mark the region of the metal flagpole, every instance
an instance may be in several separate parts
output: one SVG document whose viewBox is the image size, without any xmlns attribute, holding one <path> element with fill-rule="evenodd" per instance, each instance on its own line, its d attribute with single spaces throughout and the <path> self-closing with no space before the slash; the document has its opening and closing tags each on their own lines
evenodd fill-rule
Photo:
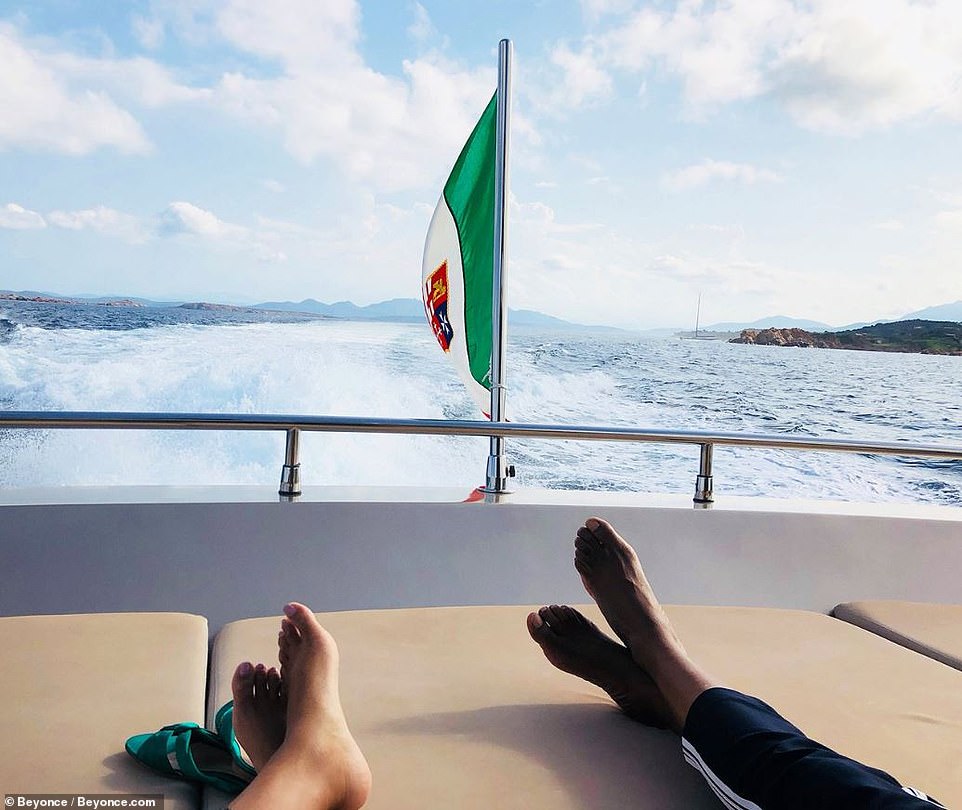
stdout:
<svg viewBox="0 0 962 810">
<path fill-rule="evenodd" d="M 495 177 L 492 337 L 490 418 L 492 422 L 504 422 L 505 395 L 504 378 L 504 360 L 506 352 L 506 310 L 504 290 L 504 276 L 507 265 L 508 156 L 510 137 L 511 65 L 513 48 L 510 40 L 502 39 L 499 44 L 499 70 L 498 75 Z M 507 479 L 514 474 L 513 467 L 509 466 L 505 457 L 503 437 L 491 437 L 484 492 L 498 494 L 507 493 Z"/>
</svg>

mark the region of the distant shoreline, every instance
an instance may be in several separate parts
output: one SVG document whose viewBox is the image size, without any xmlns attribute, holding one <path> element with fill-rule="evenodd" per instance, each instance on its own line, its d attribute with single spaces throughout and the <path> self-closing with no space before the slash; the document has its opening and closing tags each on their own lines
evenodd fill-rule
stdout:
<svg viewBox="0 0 962 810">
<path fill-rule="evenodd" d="M 58 305 L 177 309 L 213 312 L 266 312 L 289 315 L 300 315 L 322 320 L 328 319 L 369 322 L 410 323 L 425 323 L 423 304 L 418 299 L 394 299 L 364 306 L 345 301 L 328 304 L 312 299 L 305 299 L 300 302 L 281 301 L 242 305 L 206 302 L 162 302 L 130 297 L 73 297 L 30 291 L 0 291 L 0 301 Z M 579 324 L 531 310 L 508 308 L 511 326 L 525 326 L 568 331 L 624 332 L 619 328 L 610 326 Z"/>
</svg>

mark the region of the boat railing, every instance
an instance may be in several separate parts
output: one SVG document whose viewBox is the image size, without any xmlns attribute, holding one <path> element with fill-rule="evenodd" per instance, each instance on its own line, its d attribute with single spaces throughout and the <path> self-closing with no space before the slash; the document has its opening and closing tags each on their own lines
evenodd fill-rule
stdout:
<svg viewBox="0 0 962 810">
<path fill-rule="evenodd" d="M 282 498 L 293 499 L 301 494 L 300 457 L 300 435 L 302 431 L 323 432 L 532 439 L 679 444 L 699 446 L 698 468 L 693 501 L 698 506 L 709 506 L 714 500 L 713 471 L 713 451 L 715 446 L 812 451 L 825 451 L 962 460 L 962 447 L 898 441 L 883 441 L 704 431 L 681 431 L 619 426 L 590 426 L 482 421 L 258 414 L 96 412 L 0 411 L 0 429 L 124 429 L 149 430 L 285 431 L 286 435 L 285 454 L 279 491 Z"/>
</svg>

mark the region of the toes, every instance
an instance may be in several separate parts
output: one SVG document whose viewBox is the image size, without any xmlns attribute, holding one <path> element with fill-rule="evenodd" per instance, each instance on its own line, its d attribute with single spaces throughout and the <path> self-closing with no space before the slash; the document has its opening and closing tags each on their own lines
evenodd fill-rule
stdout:
<svg viewBox="0 0 962 810">
<path fill-rule="evenodd" d="M 585 523 L 585 527 L 591 531 L 596 539 L 601 543 L 608 541 L 614 541 L 620 537 L 610 523 L 600 518 L 594 517 L 590 517 Z"/>
<path fill-rule="evenodd" d="M 587 559 L 598 558 L 603 552 L 603 546 L 597 537 L 584 526 L 578 529 L 574 544 L 576 556 L 580 556 Z"/>
<path fill-rule="evenodd" d="M 264 664 L 258 663 L 254 669 L 253 684 L 253 692 L 255 700 L 264 698 L 266 693 L 267 681 L 267 669 Z"/>
<path fill-rule="evenodd" d="M 541 609 L 540 614 L 542 619 L 548 623 L 554 630 L 557 630 L 563 622 L 559 605 L 551 605 Z"/>
<path fill-rule="evenodd" d="M 526 621 L 528 631 L 533 640 L 540 644 L 544 643 L 549 639 L 551 632 L 549 625 L 542 618 L 540 612 L 532 612 L 528 614 Z M 545 608 L 540 609 L 545 611 Z"/>
<path fill-rule="evenodd" d="M 279 659 L 281 664 L 287 663 L 290 657 L 291 650 L 300 642 L 300 634 L 296 627 L 286 618 L 281 621 L 281 629 L 278 634 L 278 643 Z"/>
<path fill-rule="evenodd" d="M 292 602 L 284 606 L 284 612 L 291 624 L 298 632 L 302 636 L 308 635 L 313 636 L 318 635 L 320 630 L 320 625 L 313 613 L 308 607 L 300 603 Z"/>
<path fill-rule="evenodd" d="M 576 609 L 571 607 L 565 606 L 566 614 L 566 618 L 570 623 L 579 625 L 583 627 L 591 628 L 595 628 L 596 626 L 593 622 Z"/>
<path fill-rule="evenodd" d="M 266 672 L 266 683 L 268 695 L 272 698 L 276 698 L 279 696 L 281 680 L 280 674 L 276 668 L 272 667 Z"/>
<path fill-rule="evenodd" d="M 300 639 L 300 633 L 297 627 L 288 619 L 286 618 L 281 621 L 281 635 L 288 641 L 296 641 Z"/>
<path fill-rule="evenodd" d="M 568 635 L 579 628 L 584 626 L 587 621 L 578 611 L 567 605 L 552 605 L 540 610 L 541 618 L 549 624 L 553 632 L 558 635 Z"/>
<path fill-rule="evenodd" d="M 245 703 L 249 701 L 253 698 L 253 690 L 254 668 L 250 662 L 243 662 L 236 667 L 232 679 L 231 686 L 233 698 L 236 705 Z"/>
</svg>

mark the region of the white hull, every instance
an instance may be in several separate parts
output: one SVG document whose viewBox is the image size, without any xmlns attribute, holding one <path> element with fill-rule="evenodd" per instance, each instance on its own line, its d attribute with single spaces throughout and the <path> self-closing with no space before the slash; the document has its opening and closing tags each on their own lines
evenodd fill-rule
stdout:
<svg viewBox="0 0 962 810">
<path fill-rule="evenodd" d="M 309 488 L 299 503 L 280 502 L 267 487 L 216 487 L 197 489 L 135 487 L 4 490 L 0 495 L 0 569 L 6 573 L 0 595 L 0 615 L 127 611 L 184 611 L 208 616 L 212 633 L 231 619 L 276 614 L 287 599 L 302 599 L 320 611 L 422 606 L 580 602 L 586 598 L 571 562 L 574 530 L 591 513 L 608 517 L 635 545 L 662 601 L 675 604 L 772 606 L 827 611 L 840 602 L 867 599 L 959 602 L 958 570 L 962 570 L 962 509 L 922 506 L 783 501 L 726 497 L 711 509 L 695 509 L 687 497 L 565 491 L 522 491 L 498 503 L 459 503 L 468 493 L 452 490 Z"/>
</svg>

